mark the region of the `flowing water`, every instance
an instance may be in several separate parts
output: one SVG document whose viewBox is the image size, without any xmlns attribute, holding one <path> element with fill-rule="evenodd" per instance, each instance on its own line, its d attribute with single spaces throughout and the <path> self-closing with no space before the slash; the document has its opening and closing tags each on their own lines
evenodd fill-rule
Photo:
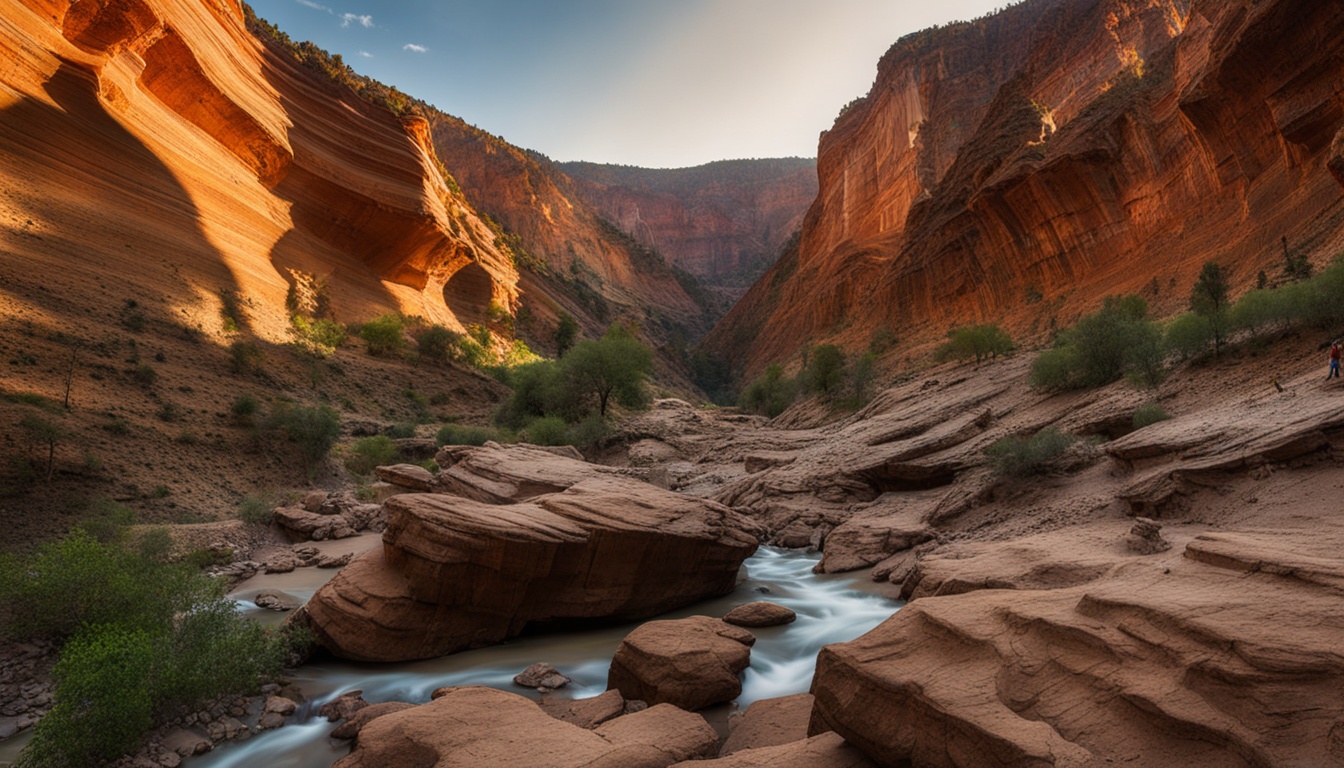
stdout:
<svg viewBox="0 0 1344 768">
<path fill-rule="evenodd" d="M 609 663 L 621 640 L 637 623 L 591 630 L 527 636 L 500 645 L 421 662 L 383 665 L 330 661 L 308 664 L 298 670 L 295 682 L 309 700 L 284 727 L 240 742 L 223 745 L 213 752 L 188 761 L 189 768 L 263 766 L 278 768 L 326 768 L 348 752 L 348 742 L 336 742 L 327 737 L 335 725 L 315 716 L 318 706 L 344 690 L 363 689 L 366 700 L 424 702 L 436 687 L 459 685 L 485 685 L 536 697 L 538 693 L 512 685 L 512 677 L 534 662 L 549 662 L 575 681 L 554 695 L 572 698 L 596 696 L 604 691 Z M 742 709 L 755 700 L 803 692 L 809 688 L 818 650 L 825 644 L 856 638 L 893 614 L 902 603 L 881 594 L 874 583 L 853 576 L 812 574 L 818 555 L 794 551 L 763 548 L 745 563 L 746 578 L 728 595 L 658 617 L 674 619 L 695 614 L 721 616 L 737 605 L 764 598 L 797 611 L 798 621 L 785 626 L 750 630 L 757 636 L 737 706 Z M 262 587 L 282 590 L 304 601 L 333 573 L 309 568 L 245 583 L 235 596 L 244 601 Z M 727 707 L 708 715 L 722 729 Z M 257 619 L 275 621 L 273 612 L 256 612 Z"/>
</svg>

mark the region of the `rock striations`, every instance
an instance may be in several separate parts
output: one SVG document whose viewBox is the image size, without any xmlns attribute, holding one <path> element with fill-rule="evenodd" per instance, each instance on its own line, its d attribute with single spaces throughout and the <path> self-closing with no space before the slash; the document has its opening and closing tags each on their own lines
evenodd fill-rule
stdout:
<svg viewBox="0 0 1344 768">
<path fill-rule="evenodd" d="M 882 58 L 871 93 L 846 108 L 819 142 L 819 195 L 805 218 L 801 242 L 767 273 L 711 334 L 708 346 L 752 372 L 792 356 L 803 341 L 833 340 L 860 349 L 882 330 L 917 345 L 939 339 L 956 323 L 1002 322 L 1016 338 L 1038 338 L 1094 308 L 1100 296 L 1139 292 L 1163 314 L 1180 310 L 1202 263 L 1215 259 L 1232 268 L 1235 288 L 1252 286 L 1260 268 L 1277 275 L 1286 248 L 1321 262 L 1339 251 L 1344 210 L 1344 73 L 1344 8 L 1312 0 L 1088 0 L 1029 0 L 991 16 L 905 37 Z"/>
<path fill-rule="evenodd" d="M 381 547 L 358 557 L 312 598 L 299 619 L 312 628 L 318 643 L 343 659 L 389 661 L 427 658 L 499 642 L 539 623 L 579 619 L 641 619 L 733 589 L 740 565 L 757 548 L 752 523 L 722 505 L 665 491 L 609 470 L 539 449 L 489 444 L 481 449 L 447 449 L 439 455 L 445 489 L 489 488 L 488 500 L 444 493 L 396 495 L 383 505 L 389 523 Z"/>
</svg>

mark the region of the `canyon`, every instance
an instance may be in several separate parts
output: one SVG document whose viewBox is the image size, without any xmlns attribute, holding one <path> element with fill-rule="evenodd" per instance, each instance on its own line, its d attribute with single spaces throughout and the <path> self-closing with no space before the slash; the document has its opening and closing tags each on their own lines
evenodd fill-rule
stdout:
<svg viewBox="0 0 1344 768">
<path fill-rule="evenodd" d="M 829 341 L 860 350 L 881 332 L 902 339 L 913 360 L 956 325 L 996 321 L 1022 343 L 1039 344 L 1110 294 L 1140 293 L 1160 316 L 1180 311 L 1202 263 L 1214 260 L 1231 269 L 1235 293 L 1254 286 L 1261 269 L 1277 278 L 1287 249 L 1320 265 L 1344 250 L 1340 224 L 1344 107 L 1339 96 L 1344 18 L 1336 5 L 1294 0 L 1263 3 L 1210 1 L 1030 0 L 988 17 L 909 35 L 894 44 L 881 61 L 872 91 L 846 108 L 819 141 L 819 194 L 806 215 L 800 240 L 713 330 L 705 346 L 753 375 L 772 362 L 790 362 L 805 345 Z"/>
<path fill-rule="evenodd" d="M 0 353 L 0 406 L 6 454 L 32 456 L 31 416 L 57 420 L 45 485 L 0 497 L 0 522 L 16 544 L 31 546 L 85 521 L 75 497 L 103 492 L 212 556 L 212 570 L 304 631 L 311 657 L 284 692 L 309 701 L 277 715 L 318 765 L 380 765 L 403 757 L 419 764 L 1009 766 L 1344 765 L 1344 528 L 1330 501 L 1344 489 L 1341 384 L 1318 381 L 1328 329 L 1286 325 L 1172 369 L 1149 389 L 1122 382 L 1062 393 L 1030 386 L 1031 350 L 983 362 L 940 364 L 926 354 L 958 323 L 1000 322 L 1025 348 L 1041 344 L 1110 294 L 1140 293 L 1160 317 L 1183 310 L 1202 264 L 1221 261 L 1239 293 L 1293 254 L 1319 266 L 1344 249 L 1344 6 L 1307 0 L 1027 0 L 990 16 L 902 37 L 879 62 L 875 84 L 822 135 L 816 160 L 736 161 L 674 171 L 557 163 L 353 73 L 311 44 L 295 44 L 235 0 L 23 0 L 0 16 Z M 425 426 L 484 423 L 510 390 L 475 367 L 335 349 L 323 357 L 295 346 L 295 309 L 357 323 L 391 311 L 463 333 L 477 326 L 497 351 L 520 339 L 549 354 L 566 314 L 590 337 L 620 319 L 660 350 L 657 399 L 614 420 L 589 447 L 431 441 Z M 896 338 L 877 394 L 851 409 L 807 399 L 775 419 L 698 404 L 685 370 L 687 344 L 708 333 L 704 348 L 746 377 L 824 341 L 855 351 Z M 240 423 L 238 396 L 338 407 L 339 451 L 301 475 L 275 438 Z M 512 674 L 474 660 L 574 633 L 574 691 L 506 693 Z M 338 459 L 405 422 L 416 464 L 380 465 L 365 479 Z M 1053 430 L 1067 439 L 1058 456 L 1024 477 L 995 462 L 995 445 Z M 190 749 L 254 732 L 242 720 L 208 730 L 194 711 L 174 721 Z M 265 526 L 238 520 L 239 499 L 261 487 L 276 488 Z M 344 709 L 352 748 L 333 748 L 318 703 Z M 321 566 L 334 576 L 279 596 L 271 578 Z M 797 623 L 746 631 L 730 620 L 752 610 L 795 616 Z M 251 758 L 292 738 L 262 734 L 259 720 Z M 438 685 L 417 673 L 439 663 L 460 665 Z M 180 756 L 158 732 L 149 743 L 173 766 Z M 1140 425 L 1138 411 L 1158 404 L 1169 418 Z M 259 350 L 254 371 L 236 363 L 239 346 Z M 712 711 L 736 697 L 749 712 Z"/>
</svg>

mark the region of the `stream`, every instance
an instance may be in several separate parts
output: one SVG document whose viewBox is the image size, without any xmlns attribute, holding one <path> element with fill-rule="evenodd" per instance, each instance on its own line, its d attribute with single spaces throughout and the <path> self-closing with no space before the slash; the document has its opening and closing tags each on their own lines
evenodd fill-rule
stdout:
<svg viewBox="0 0 1344 768">
<path fill-rule="evenodd" d="M 547 661 L 575 681 L 552 695 L 568 698 L 592 697 L 604 692 L 609 664 L 620 642 L 638 623 L 582 631 L 524 636 L 497 646 L 464 652 L 437 659 L 391 665 L 364 664 L 332 660 L 311 663 L 298 669 L 294 681 L 308 699 L 284 727 L 238 742 L 232 742 L 184 763 L 191 768 L 229 768 L 264 765 L 274 768 L 326 768 L 349 752 L 349 743 L 327 738 L 336 725 L 316 716 L 319 706 L 343 691 L 358 688 L 369 702 L 394 701 L 423 702 L 440 686 L 484 685 L 538 698 L 540 693 L 513 685 L 512 677 L 534 662 Z M 856 638 L 893 614 L 902 603 L 885 595 L 866 576 L 813 574 L 811 570 L 820 555 L 764 547 L 745 563 L 746 577 L 730 594 L 657 617 L 676 618 L 699 614 L 720 617 L 737 605 L 763 599 L 786 606 L 798 613 L 797 622 L 780 627 L 751 629 L 757 637 L 736 709 L 757 700 L 808 691 L 818 650 L 824 645 Z M 287 574 L 254 578 L 234 592 L 244 612 L 270 624 L 283 616 L 254 608 L 248 600 L 260 589 L 281 589 L 305 602 L 333 572 L 307 568 Z M 728 705 L 703 713 L 725 736 Z"/>
</svg>

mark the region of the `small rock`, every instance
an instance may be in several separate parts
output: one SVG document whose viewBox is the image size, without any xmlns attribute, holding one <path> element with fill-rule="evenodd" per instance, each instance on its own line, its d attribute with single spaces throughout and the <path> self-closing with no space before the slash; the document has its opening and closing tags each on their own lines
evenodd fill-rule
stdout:
<svg viewBox="0 0 1344 768">
<path fill-rule="evenodd" d="M 383 702 L 385 703 L 372 704 L 360 710 L 330 734 L 332 738 L 346 740 L 356 738 L 365 725 L 376 718 L 414 707 L 415 705 L 402 702 Z"/>
<path fill-rule="evenodd" d="M 157 764 L 163 768 L 178 768 L 181 764 L 181 756 L 174 752 L 164 752 L 157 756 L 156 760 Z"/>
<path fill-rule="evenodd" d="M 287 555 L 282 555 L 266 562 L 264 568 L 266 574 L 288 573 L 293 571 L 297 567 L 298 563 L 294 557 Z"/>
<path fill-rule="evenodd" d="M 1171 544 L 1160 535 L 1161 525 L 1153 520 L 1138 516 L 1125 541 L 1127 548 L 1132 552 L 1143 555 L 1155 554 L 1171 549 Z"/>
<path fill-rule="evenodd" d="M 266 712 L 259 718 L 257 726 L 259 730 L 272 730 L 283 726 L 285 720 L 285 716 L 276 712 Z"/>
<path fill-rule="evenodd" d="M 540 662 L 531 665 L 521 673 L 512 678 L 514 683 L 521 686 L 541 690 L 553 690 L 563 687 L 573 681 L 548 663 Z"/>
<path fill-rule="evenodd" d="M 257 594 L 252 601 L 260 608 L 277 611 L 289 611 L 299 607 L 299 600 L 285 593 L 276 591 L 264 591 Z"/>
<path fill-rule="evenodd" d="M 318 715 L 326 718 L 330 722 L 348 719 L 356 712 L 370 704 L 362 698 L 362 690 L 357 689 L 343 693 L 339 696 L 323 705 L 318 711 Z"/>
<path fill-rule="evenodd" d="M 306 495 L 303 501 L 303 508 L 309 512 L 318 513 L 328 498 L 328 494 L 323 491 L 313 491 Z"/>
<path fill-rule="evenodd" d="M 268 713 L 274 713 L 286 716 L 293 714 L 297 708 L 297 704 L 292 700 L 284 697 L 272 695 L 266 701 L 264 705 L 263 712 Z"/>
<path fill-rule="evenodd" d="M 348 552 L 341 555 L 324 554 L 319 556 L 313 563 L 319 568 L 338 568 L 343 567 L 349 563 L 353 557 L 353 553 Z"/>
<path fill-rule="evenodd" d="M 723 619 L 727 623 L 745 627 L 765 627 L 776 626 L 790 623 L 796 620 L 797 616 L 794 611 L 783 606 L 765 601 L 756 601 L 738 606 L 730 611 Z"/>
</svg>

